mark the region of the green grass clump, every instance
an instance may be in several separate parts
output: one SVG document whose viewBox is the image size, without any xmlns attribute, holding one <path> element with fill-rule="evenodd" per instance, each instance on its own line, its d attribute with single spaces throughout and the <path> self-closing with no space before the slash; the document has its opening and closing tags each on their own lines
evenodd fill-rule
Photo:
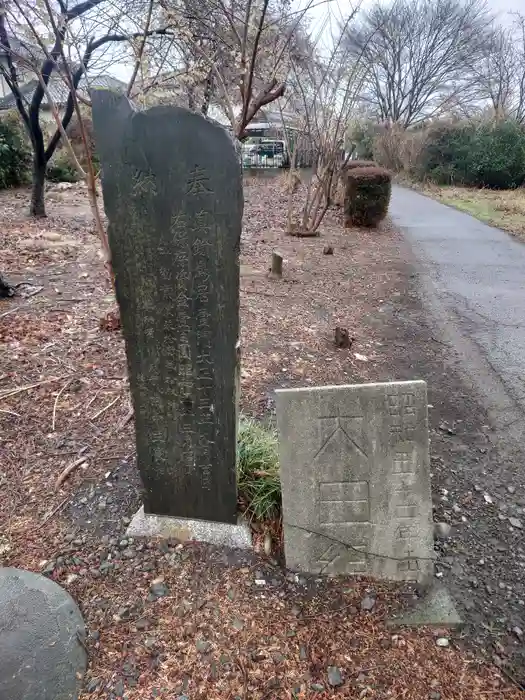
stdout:
<svg viewBox="0 0 525 700">
<path fill-rule="evenodd" d="M 238 434 L 238 490 L 240 504 L 250 518 L 259 521 L 278 518 L 281 512 L 281 488 L 279 472 L 278 442 L 276 430 L 265 426 L 259 422 L 244 417 L 240 419 Z"/>
</svg>

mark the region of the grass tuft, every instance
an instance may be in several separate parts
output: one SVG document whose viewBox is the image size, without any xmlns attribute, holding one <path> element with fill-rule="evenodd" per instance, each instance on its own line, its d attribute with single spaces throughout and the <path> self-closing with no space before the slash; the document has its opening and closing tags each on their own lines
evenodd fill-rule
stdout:
<svg viewBox="0 0 525 700">
<path fill-rule="evenodd" d="M 281 488 L 279 471 L 278 443 L 276 430 L 265 426 L 255 420 L 242 417 L 239 424 L 238 435 L 238 490 L 240 503 L 247 516 L 254 520 L 261 521 L 280 517 L 281 511 Z"/>
</svg>

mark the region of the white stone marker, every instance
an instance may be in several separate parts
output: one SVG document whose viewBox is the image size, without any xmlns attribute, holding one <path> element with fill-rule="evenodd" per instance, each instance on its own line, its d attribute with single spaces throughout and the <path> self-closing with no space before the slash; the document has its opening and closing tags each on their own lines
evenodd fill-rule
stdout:
<svg viewBox="0 0 525 700">
<path fill-rule="evenodd" d="M 427 581 L 433 574 L 433 529 L 429 466 L 429 449 L 426 382 L 411 381 L 283 390 L 277 390 L 277 404 L 286 565 L 293 569 L 311 573 L 368 575 L 386 579 Z"/>
</svg>

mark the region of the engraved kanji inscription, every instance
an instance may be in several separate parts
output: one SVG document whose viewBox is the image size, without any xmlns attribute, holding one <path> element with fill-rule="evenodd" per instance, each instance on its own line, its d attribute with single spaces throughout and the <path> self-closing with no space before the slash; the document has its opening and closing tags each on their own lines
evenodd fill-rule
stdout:
<svg viewBox="0 0 525 700">
<path fill-rule="evenodd" d="M 92 96 L 94 128 L 101 165 L 104 205 L 109 220 L 110 244 L 127 359 L 136 428 L 137 463 L 144 488 L 144 512 L 228 523 L 237 523 L 236 460 L 236 391 L 237 361 L 235 346 L 239 337 L 239 246 L 242 224 L 242 175 L 230 135 L 219 125 L 183 108 L 172 106 L 137 112 L 124 96 L 112 91 L 98 90 Z"/>
<path fill-rule="evenodd" d="M 320 448 L 318 453 L 321 452 L 326 445 L 335 438 L 340 437 L 344 437 L 365 459 L 367 456 L 366 451 L 362 443 L 362 427 L 363 417 L 359 415 L 358 416 L 344 415 L 336 415 L 332 416 L 323 416 L 319 418 L 322 429 L 322 434 L 326 436 Z"/>
<path fill-rule="evenodd" d="M 354 482 L 333 482 L 319 483 L 319 503 L 320 509 L 319 518 L 320 524 L 342 524 L 365 523 L 369 521 L 370 513 L 369 484 L 365 481 L 358 481 Z"/>
<path fill-rule="evenodd" d="M 366 542 L 359 542 L 348 547 L 341 543 L 330 542 L 315 564 L 317 573 L 330 573 L 334 574 L 345 573 L 353 573 L 357 574 L 366 572 L 367 561 L 364 552 L 366 552 Z"/>
<path fill-rule="evenodd" d="M 389 417 L 389 431 L 391 443 L 395 444 L 401 442 L 413 440 L 416 428 L 416 420 L 415 399 L 414 394 L 407 392 L 402 392 L 398 393 L 387 394 L 386 398 L 387 404 L 387 410 Z"/>
<path fill-rule="evenodd" d="M 420 570 L 420 563 L 418 559 L 406 559 L 397 563 L 397 568 L 398 572 L 404 572 L 408 573 L 410 572 L 416 575 Z"/>
<path fill-rule="evenodd" d="M 280 437 L 280 462 L 286 563 L 295 570 L 315 573 L 364 574 L 381 579 L 425 581 L 432 576 L 434 546 L 429 471 L 427 405 L 426 384 L 422 381 L 376 382 L 338 386 L 290 388 L 277 391 L 277 420 Z"/>
<path fill-rule="evenodd" d="M 186 190 L 187 194 L 196 195 L 208 194 L 212 192 L 210 185 L 209 177 L 203 167 L 195 166 L 191 171 L 188 178 L 187 188 Z"/>
<path fill-rule="evenodd" d="M 411 452 L 401 451 L 403 452 L 395 452 L 393 459 L 393 474 L 414 474 L 416 470 L 416 465 Z"/>
</svg>

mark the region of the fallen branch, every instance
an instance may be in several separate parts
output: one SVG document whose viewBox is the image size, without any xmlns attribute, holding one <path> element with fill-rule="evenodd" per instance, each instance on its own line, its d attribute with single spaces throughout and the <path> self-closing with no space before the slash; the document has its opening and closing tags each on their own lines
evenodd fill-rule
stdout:
<svg viewBox="0 0 525 700">
<path fill-rule="evenodd" d="M 61 473 L 57 479 L 55 485 L 55 489 L 57 490 L 61 487 L 63 483 L 70 475 L 74 470 L 83 464 L 88 460 L 89 456 L 90 455 L 86 455 L 77 459 L 66 467 Z"/>
<path fill-rule="evenodd" d="M 98 418 L 105 412 L 110 408 L 121 398 L 120 393 L 115 399 L 106 406 L 100 410 L 89 419 L 91 420 L 95 420 Z"/>
<path fill-rule="evenodd" d="M 1 314 L 0 315 L 0 319 L 5 317 L 12 313 L 16 312 L 17 311 L 23 307 L 21 306 L 17 306 Z"/>
<path fill-rule="evenodd" d="M 0 413 L 3 413 L 11 415 L 18 417 L 21 415 L 13 411 L 8 410 L 4 410 L 0 409 Z"/>
<path fill-rule="evenodd" d="M 289 295 L 285 294 L 278 294 L 271 292 L 267 292 L 257 289 L 253 289 L 241 288 L 240 291 L 247 294 L 256 294 L 272 298 L 285 298 Z"/>
<path fill-rule="evenodd" d="M 69 499 L 69 495 L 68 495 L 49 513 L 45 516 L 43 520 L 40 524 L 38 528 L 39 529 L 43 527 L 60 509 L 64 506 Z"/>
<path fill-rule="evenodd" d="M 30 298 L 38 294 L 43 291 L 44 287 L 40 286 L 32 290 L 25 294 L 23 293 L 20 294 L 25 298 Z"/>
<path fill-rule="evenodd" d="M 86 412 L 95 400 L 100 392 L 100 390 L 96 390 L 95 394 L 90 400 L 86 406 L 85 409 Z"/>
<path fill-rule="evenodd" d="M 63 375 L 63 376 L 51 378 L 32 384 L 16 388 L 5 393 L 0 396 L 0 400 L 7 398 L 43 385 L 64 379 L 70 375 Z"/>
<path fill-rule="evenodd" d="M 293 230 L 288 232 L 288 235 L 292 235 L 291 236 L 304 238 L 309 237 L 319 237 L 320 235 L 319 231 L 317 230 L 313 231 L 299 230 Z"/>
</svg>

